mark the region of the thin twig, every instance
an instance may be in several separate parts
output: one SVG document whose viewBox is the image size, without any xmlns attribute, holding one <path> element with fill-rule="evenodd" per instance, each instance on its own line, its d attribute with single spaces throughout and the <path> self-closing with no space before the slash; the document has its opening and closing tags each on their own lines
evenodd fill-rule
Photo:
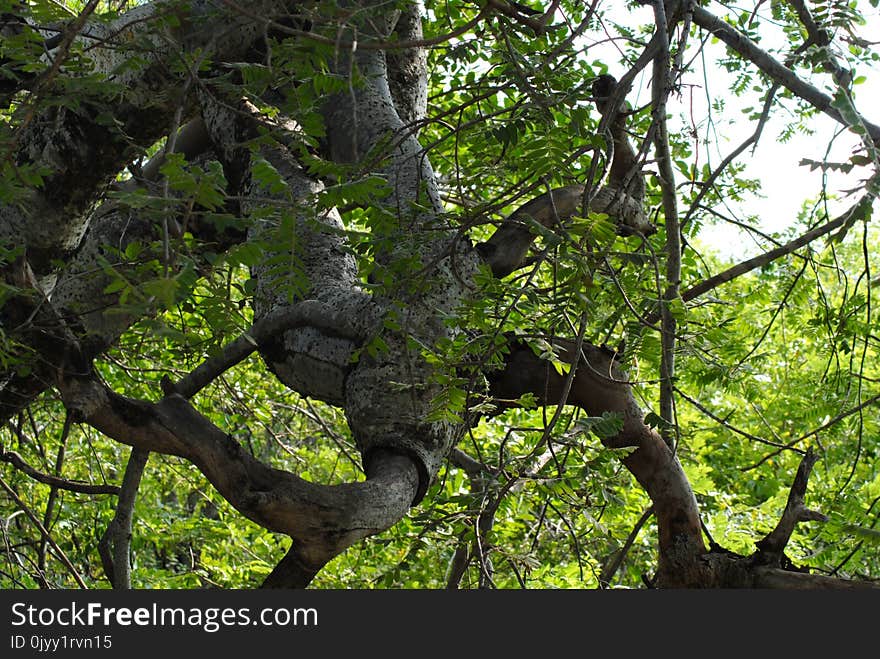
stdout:
<svg viewBox="0 0 880 659">
<path fill-rule="evenodd" d="M 109 494 L 114 496 L 120 492 L 117 485 L 95 485 L 82 482 L 69 480 L 41 472 L 30 465 L 17 453 L 13 451 L 0 452 L 0 461 L 8 463 L 37 481 L 58 489 L 84 494 L 97 495 Z"/>
<path fill-rule="evenodd" d="M 745 471 L 757 468 L 767 460 L 779 454 L 784 450 L 788 450 L 812 436 L 814 436 L 833 426 L 848 416 L 858 413 L 869 405 L 876 403 L 880 400 L 880 394 L 878 394 L 866 399 L 854 407 L 839 414 L 820 426 L 787 443 L 778 450 L 771 453 L 765 456 L 755 463 L 741 469 Z"/>
<path fill-rule="evenodd" d="M 827 517 L 823 514 L 805 507 L 804 502 L 809 476 L 813 466 L 818 459 L 818 455 L 810 447 L 803 458 L 791 487 L 786 507 L 776 528 L 764 538 L 756 543 L 760 553 L 768 557 L 773 557 L 776 561 L 781 557 L 797 524 L 804 521 L 827 521 Z"/>
<path fill-rule="evenodd" d="M 49 544 L 75 580 L 82 589 L 88 589 L 82 578 L 65 553 L 58 545 L 35 514 L 4 479 L 0 476 L 0 485 L 37 528 L 41 535 Z"/>
<path fill-rule="evenodd" d="M 622 547 L 615 551 L 609 561 L 603 568 L 600 577 L 600 587 L 607 588 L 610 584 L 611 580 L 619 569 L 638 535 L 645 524 L 654 513 L 653 505 L 645 510 L 629 534 Z"/>
<path fill-rule="evenodd" d="M 717 423 L 731 431 L 751 441 L 775 447 L 784 450 L 791 450 L 803 454 L 804 452 L 798 449 L 753 435 L 734 426 L 725 419 L 718 416 L 700 403 L 677 387 L 675 389 L 677 394 L 683 398 L 701 412 Z"/>
</svg>

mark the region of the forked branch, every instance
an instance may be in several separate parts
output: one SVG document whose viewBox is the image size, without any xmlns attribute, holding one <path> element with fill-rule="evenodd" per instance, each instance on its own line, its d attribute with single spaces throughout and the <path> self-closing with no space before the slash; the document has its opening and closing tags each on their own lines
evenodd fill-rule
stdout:
<svg viewBox="0 0 880 659">
<path fill-rule="evenodd" d="M 806 521 L 827 521 L 827 517 L 821 513 L 807 508 L 804 503 L 809 476 L 814 465 L 818 459 L 818 455 L 810 448 L 803 457 L 790 491 L 786 507 L 776 528 L 764 538 L 756 543 L 762 563 L 772 562 L 778 564 L 797 524 Z"/>
</svg>

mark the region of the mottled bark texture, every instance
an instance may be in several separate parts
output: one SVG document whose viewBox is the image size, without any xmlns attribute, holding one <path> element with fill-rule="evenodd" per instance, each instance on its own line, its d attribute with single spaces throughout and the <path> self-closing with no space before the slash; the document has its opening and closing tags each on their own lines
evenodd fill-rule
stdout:
<svg viewBox="0 0 880 659">
<path fill-rule="evenodd" d="M 82 49 L 95 76 L 106 76 L 106 83 L 78 96 L 78 105 L 48 103 L 45 110 L 29 97 L 16 107 L 13 120 L 16 130 L 10 161 L 18 171 L 2 170 L 3 176 L 21 180 L 23 173 L 40 172 L 40 184 L 23 188 L 22 197 L 0 205 L 0 248 L 17 254 L 31 276 L 25 281 L 6 268 L 2 274 L 13 291 L 0 313 L 5 332 L 20 345 L 19 356 L 32 361 L 25 373 L 13 368 L 0 375 L 0 419 L 8 419 L 54 383 L 58 373 L 68 361 L 70 336 L 81 340 L 77 350 L 87 361 L 106 349 L 136 319 L 127 314 L 107 313 L 119 297 L 103 293 L 110 280 L 104 266 L 119 264 L 115 253 L 133 242 L 158 238 L 155 220 L 111 203 L 92 209 L 122 169 L 173 128 L 175 116 L 194 111 L 193 99 L 181 93 L 187 76 L 178 72 L 180 59 L 198 48 L 217 61 L 238 59 L 261 37 L 263 20 L 284 10 L 283 3 L 256 2 L 263 18 L 243 16 L 229 8 L 219 12 L 210 3 L 194 2 L 155 2 L 138 7 L 110 22 L 87 21 L 73 44 Z M 68 73 L 62 54 L 50 49 L 46 55 L 48 75 L 40 77 L 39 98 L 66 95 L 61 80 L 82 77 L 82 71 Z M 182 152 L 200 153 L 199 140 L 182 139 Z M 139 65 L 129 65 L 135 53 Z M 59 272 L 57 263 L 66 262 Z"/>
<path fill-rule="evenodd" d="M 202 114 L 195 131 L 181 132 L 179 149 L 191 158 L 209 147 L 226 167 L 232 196 L 242 191 L 247 180 L 246 161 L 234 162 L 242 150 L 240 125 L 248 126 L 252 119 L 245 111 L 236 117 L 222 116 L 223 101 L 204 93 L 199 99 L 175 95 L 185 82 L 170 73 L 172 61 L 182 54 L 181 43 L 208 48 L 213 61 L 237 60 L 262 33 L 263 20 L 274 13 L 261 4 L 255 18 L 195 2 L 171 35 L 153 19 L 162 13 L 163 3 L 141 7 L 109 27 L 88 25 L 83 40 L 100 36 L 107 46 L 91 49 L 96 72 L 110 72 L 130 51 L 117 45 L 143 44 L 150 65 L 109 79 L 125 87 L 126 104 L 97 99 L 103 113 L 117 112 L 110 122 L 94 121 L 99 112 L 38 113 L 19 133 L 19 165 L 43 168 L 53 173 L 19 205 L 3 205 L 0 223 L 4 245 L 25 255 L 6 270 L 7 280 L 21 292 L 4 307 L 4 326 L 38 355 L 28 376 L 10 372 L 3 376 L 3 417 L 13 414 L 49 385 L 57 385 L 68 408 L 81 419 L 117 440 L 143 451 L 162 452 L 191 459 L 244 515 L 295 539 L 289 555 L 268 582 L 273 585 L 304 585 L 319 568 L 352 542 L 387 528 L 407 512 L 420 483 L 412 460 L 377 450 L 367 466 L 367 482 L 331 487 L 314 485 L 261 465 L 189 406 L 173 389 L 157 404 L 129 401 L 106 389 L 92 377 L 88 362 L 113 342 L 138 316 L 117 313 L 119 294 L 106 291 L 112 267 L 131 277 L 136 269 L 119 256 L 132 241 L 147 243 L 169 239 L 154 219 L 121 204 L 106 202 L 93 214 L 88 208 L 125 164 L 198 106 Z M 334 310 L 371 327 L 373 322 L 362 307 L 342 307 L 338 288 L 362 306 L 366 296 L 350 289 L 355 274 L 348 256 L 330 260 L 334 239 L 320 225 L 306 245 L 318 297 L 334 303 Z M 307 181 L 281 145 L 265 157 L 277 164 L 295 193 L 314 192 L 321 184 Z M 129 191 L 156 183 L 159 159 L 121 189 Z M 41 275 L 54 275 L 43 253 L 68 260 L 54 287 L 37 280 Z M 305 393 L 324 385 L 322 376 L 311 371 Z M 342 400 L 341 381 L 329 387 L 335 400 Z M 346 367 L 352 353 L 349 346 L 340 360 Z M 345 329 L 334 328 L 339 337 L 352 334 Z M 338 216 L 331 210 L 330 219 L 339 228 Z M 185 5 L 173 3 L 178 15 Z M 211 248 L 224 248 L 214 240 Z"/>
<path fill-rule="evenodd" d="M 458 240 L 458 229 L 445 217 L 431 166 L 413 132 L 409 130 L 399 114 L 390 88 L 386 54 L 376 51 L 360 51 L 352 61 L 341 57 L 336 69 L 342 74 L 355 71 L 362 81 L 351 94 L 341 94 L 327 100 L 324 114 L 327 127 L 329 155 L 338 162 L 376 162 L 375 172 L 387 181 L 388 194 L 375 202 L 396 218 L 387 235 L 374 235 L 377 245 L 384 245 L 374 256 L 380 279 L 387 284 L 371 298 L 386 322 L 380 334 L 385 349 L 363 354 L 345 380 L 345 410 L 352 432 L 367 464 L 375 451 L 393 450 L 414 457 L 421 475 L 416 501 L 420 500 L 448 453 L 464 430 L 462 426 L 440 421 L 428 422 L 442 389 L 435 371 L 421 353 L 421 345 L 429 349 L 454 332 L 442 322 L 470 294 L 468 283 L 476 273 L 480 259 L 467 242 Z M 404 262 L 422 272 L 417 280 L 398 279 L 386 273 L 400 272 Z M 363 24 L 373 26 L 373 37 L 388 38 L 388 33 L 381 32 L 382 21 L 377 15 L 373 21 L 365 20 Z"/>
</svg>

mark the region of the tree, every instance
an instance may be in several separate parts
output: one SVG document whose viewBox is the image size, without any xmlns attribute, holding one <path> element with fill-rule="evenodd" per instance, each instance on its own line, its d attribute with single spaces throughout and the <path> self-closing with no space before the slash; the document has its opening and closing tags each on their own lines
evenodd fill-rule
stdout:
<svg viewBox="0 0 880 659">
<path fill-rule="evenodd" d="M 684 2 L 515 2 L 315 1 L 105 3 L 3 2 L 2 93 L 2 390 L 6 579 L 11 586 L 240 584 L 295 588 L 326 583 L 445 585 L 637 585 L 665 587 L 871 587 L 880 567 L 870 548 L 878 515 L 874 322 L 869 219 L 876 194 L 879 129 L 856 109 L 857 70 L 877 60 L 858 33 L 861 6 L 791 0 L 749 10 Z M 771 248 L 729 267 L 699 248 L 698 231 L 760 185 L 743 177 L 741 156 L 758 143 L 769 117 L 789 112 L 788 133 L 808 129 L 822 112 L 859 140 L 847 162 L 815 161 L 821 172 L 865 173 L 846 211 L 831 218 L 832 191 L 819 189 L 787 235 L 761 237 Z M 716 57 L 733 76 L 732 103 L 761 102 L 749 110 L 752 135 L 716 164 L 700 157 L 701 138 L 670 130 L 700 57 Z M 602 33 L 618 43 L 618 61 L 594 59 Z M 773 52 L 759 44 L 771 18 L 785 42 Z M 649 77 L 649 100 L 637 103 L 634 84 Z M 808 483 L 813 466 L 824 457 L 819 483 Z M 809 496 L 823 503 L 827 516 L 806 505 Z"/>
</svg>

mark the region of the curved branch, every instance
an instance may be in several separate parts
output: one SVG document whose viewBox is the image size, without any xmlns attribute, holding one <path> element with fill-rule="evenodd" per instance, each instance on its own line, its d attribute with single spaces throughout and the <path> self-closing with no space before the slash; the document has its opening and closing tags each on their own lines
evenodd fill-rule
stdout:
<svg viewBox="0 0 880 659">
<path fill-rule="evenodd" d="M 635 448 L 621 460 L 650 496 L 657 522 L 659 539 L 659 567 L 656 582 L 659 587 L 780 588 L 878 588 L 877 584 L 836 579 L 781 568 L 787 562 L 767 554 L 767 548 L 752 556 L 742 556 L 725 551 L 707 551 L 702 538 L 698 507 L 687 478 L 674 454 L 656 431 L 646 425 L 628 382 L 615 364 L 612 353 L 585 343 L 579 358 L 571 354 L 571 342 L 557 341 L 561 359 L 575 365 L 576 370 L 567 403 L 581 408 L 593 417 L 612 411 L 623 419 L 622 429 L 616 434 L 599 438 L 610 449 Z M 524 344 L 512 340 L 503 370 L 487 374 L 491 393 L 502 407 L 517 407 L 516 399 L 526 393 L 533 393 L 542 404 L 560 404 L 566 378 Z M 813 457 L 803 462 L 793 487 L 789 505 L 778 530 L 759 543 L 773 548 L 784 546 L 796 521 L 819 519 L 819 514 L 804 508 L 801 503 Z"/>
<path fill-rule="evenodd" d="M 113 485 L 97 485 L 79 482 L 43 473 L 31 466 L 17 453 L 13 451 L 0 452 L 0 460 L 9 464 L 39 482 L 55 488 L 82 494 L 99 495 L 105 494 L 118 495 L 120 491 L 120 487 Z"/>
<path fill-rule="evenodd" d="M 93 379 L 69 378 L 60 386 L 66 407 L 88 424 L 115 440 L 138 449 L 177 456 L 193 462 L 223 497 L 244 516 L 267 529 L 292 536 L 295 544 L 297 560 L 315 573 L 326 563 L 356 541 L 385 530 L 402 518 L 409 509 L 417 493 L 419 482 L 418 468 L 410 457 L 377 451 L 366 465 L 367 481 L 327 486 L 308 482 L 289 472 L 269 467 L 258 460 L 196 410 L 181 395 L 173 394 L 153 403 L 125 398 Z"/>
<path fill-rule="evenodd" d="M 657 432 L 644 422 L 643 414 L 624 375 L 615 362 L 613 354 L 597 346 L 583 344 L 581 354 L 572 354 L 570 342 L 559 341 L 560 358 L 577 368 L 566 403 L 579 407 L 594 417 L 610 412 L 622 418 L 622 428 L 616 435 L 600 438 L 604 446 L 614 449 L 634 449 L 621 460 L 652 499 L 659 531 L 659 583 L 668 587 L 704 583 L 706 576 L 700 558 L 707 551 L 702 539 L 698 506 L 687 478 L 673 452 Z M 526 393 L 533 393 L 542 404 L 559 404 L 566 378 L 524 344 L 512 341 L 504 370 L 488 374 L 491 394 L 498 400 L 514 401 Z"/>
<path fill-rule="evenodd" d="M 500 278 L 508 275 L 524 265 L 528 251 L 536 236 L 528 220 L 536 222 L 549 230 L 580 212 L 586 187 L 582 185 L 571 185 L 549 191 L 523 205 L 509 216 L 487 241 L 476 245 L 477 250 L 489 266 L 494 276 Z"/>
<path fill-rule="evenodd" d="M 176 393 L 189 399 L 224 372 L 245 359 L 254 352 L 288 330 L 307 327 L 314 328 L 324 335 L 349 339 L 359 345 L 366 337 L 357 327 L 353 326 L 348 317 L 316 300 L 306 300 L 291 307 L 283 307 L 270 312 L 254 323 L 250 330 L 226 346 L 221 353 L 207 359 L 189 374 L 175 384 L 164 378 L 162 385 L 166 394 Z"/>
</svg>

